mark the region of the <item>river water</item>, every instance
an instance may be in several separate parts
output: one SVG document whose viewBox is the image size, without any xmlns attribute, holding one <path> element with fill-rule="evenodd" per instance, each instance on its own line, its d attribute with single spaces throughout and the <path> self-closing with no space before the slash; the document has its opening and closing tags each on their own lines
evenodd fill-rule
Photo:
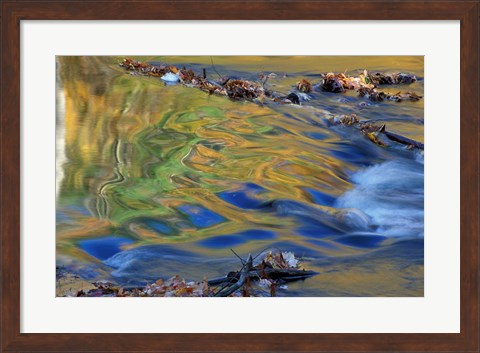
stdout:
<svg viewBox="0 0 480 353">
<path fill-rule="evenodd" d="M 327 119 L 333 115 L 356 113 L 359 117 L 384 122 L 389 131 L 423 142 L 423 102 L 371 102 L 353 92 L 338 94 L 316 91 L 309 93 L 311 100 L 300 105 L 264 104 L 233 100 L 180 85 L 166 85 L 157 78 L 131 75 L 117 65 L 124 57 L 57 57 L 57 204 L 56 225 L 57 263 L 89 280 L 108 280 L 125 285 L 137 285 L 178 274 L 190 281 L 221 276 L 242 266 L 230 249 L 244 257 L 257 254 L 266 248 L 277 248 L 302 258 L 303 266 L 320 274 L 304 281 L 291 283 L 276 294 L 280 296 L 423 296 L 424 250 L 423 234 L 424 184 L 423 152 L 395 144 L 385 148 L 375 145 L 353 128 L 329 125 Z M 267 82 L 272 90 L 283 93 L 291 92 L 296 82 L 303 78 L 318 83 L 322 72 L 344 72 L 356 74 L 363 70 L 414 73 L 418 79 L 414 84 L 381 88 L 387 92 L 412 91 L 423 96 L 423 57 L 351 57 L 213 57 L 215 68 L 220 75 L 255 80 L 260 72 L 277 74 Z M 209 78 L 218 79 L 209 57 L 152 57 L 133 57 L 153 63 L 167 63 L 200 71 L 205 67 Z"/>
</svg>

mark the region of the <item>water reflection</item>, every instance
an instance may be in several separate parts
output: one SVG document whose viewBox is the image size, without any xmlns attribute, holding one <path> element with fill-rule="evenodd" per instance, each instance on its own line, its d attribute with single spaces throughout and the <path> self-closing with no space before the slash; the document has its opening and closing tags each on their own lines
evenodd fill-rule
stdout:
<svg viewBox="0 0 480 353">
<path fill-rule="evenodd" d="M 229 249 L 233 247 L 240 254 L 256 253 L 269 246 L 282 248 L 305 257 L 306 266 L 321 274 L 302 283 L 291 284 L 282 295 L 369 295 L 422 296 L 423 290 L 423 157 L 402 147 L 380 148 L 347 127 L 331 127 L 325 122 L 331 113 L 356 113 L 360 116 L 385 122 L 390 130 L 423 142 L 423 102 L 371 103 L 350 92 L 342 95 L 313 91 L 310 101 L 301 106 L 265 105 L 230 100 L 179 85 L 166 86 L 157 79 L 127 75 L 117 64 L 122 58 L 108 57 L 59 57 L 57 61 L 57 262 L 71 267 L 90 278 L 109 279 L 122 283 L 137 283 L 178 274 L 190 279 L 221 275 L 239 266 Z M 215 59 L 217 68 L 223 74 L 254 79 L 260 70 L 269 70 L 279 74 L 269 84 L 279 92 L 288 92 L 300 78 L 308 77 L 315 82 L 321 72 L 353 68 L 375 70 L 401 70 L 415 73 L 421 79 L 407 88 L 423 95 L 423 57 L 349 57 L 333 58 L 311 57 L 220 57 Z M 149 60 L 190 66 L 198 71 L 210 61 L 209 57 L 153 58 Z M 393 91 L 405 88 L 391 87 Z"/>
</svg>

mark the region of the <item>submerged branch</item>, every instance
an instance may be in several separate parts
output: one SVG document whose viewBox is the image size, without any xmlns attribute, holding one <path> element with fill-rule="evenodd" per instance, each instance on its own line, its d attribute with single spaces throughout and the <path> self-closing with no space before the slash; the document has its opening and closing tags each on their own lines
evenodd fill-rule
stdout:
<svg viewBox="0 0 480 353">
<path fill-rule="evenodd" d="M 230 272 L 227 276 L 213 279 L 207 282 L 209 285 L 214 286 L 223 285 L 220 289 L 214 292 L 213 296 L 229 296 L 233 293 L 242 288 L 242 292 L 249 293 L 251 285 L 256 282 L 269 289 L 272 296 L 274 296 L 276 288 L 280 283 L 283 283 L 306 279 L 317 274 L 316 272 L 303 269 L 299 267 L 299 262 L 292 253 L 279 251 L 275 252 L 270 251 L 259 264 L 253 266 L 253 259 L 250 254 L 247 260 L 239 271 Z"/>
<path fill-rule="evenodd" d="M 407 146 L 409 148 L 415 148 L 423 150 L 425 144 L 388 131 L 387 132 L 385 124 L 380 124 L 366 120 L 361 121 L 354 113 L 350 115 L 345 115 L 338 117 L 333 117 L 328 120 L 333 125 L 351 126 L 357 129 L 371 141 L 380 146 L 384 147 L 389 145 L 387 139 Z"/>
</svg>

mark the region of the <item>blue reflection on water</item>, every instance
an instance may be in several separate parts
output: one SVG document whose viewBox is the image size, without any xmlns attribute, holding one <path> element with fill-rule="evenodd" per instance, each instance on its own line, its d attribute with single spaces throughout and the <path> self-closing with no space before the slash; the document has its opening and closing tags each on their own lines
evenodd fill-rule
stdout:
<svg viewBox="0 0 480 353">
<path fill-rule="evenodd" d="M 246 183 L 241 189 L 233 191 L 226 191 L 219 194 L 220 198 L 229 203 L 240 208 L 245 209 L 254 209 L 263 208 L 265 201 L 258 197 L 258 193 L 259 194 L 265 191 L 265 189 L 255 184 L 251 183 Z"/>
<path fill-rule="evenodd" d="M 350 235 L 344 236 L 334 239 L 335 241 L 349 246 L 363 248 L 374 248 L 379 246 L 383 241 L 387 239 L 387 237 L 378 235 L 358 234 L 360 235 Z"/>
<path fill-rule="evenodd" d="M 97 258 L 101 260 L 104 260 L 121 251 L 121 247 L 125 245 L 133 243 L 133 240 L 126 238 L 112 235 L 95 239 L 83 240 L 79 242 L 80 247 L 88 254 Z"/>
<path fill-rule="evenodd" d="M 212 237 L 206 239 L 199 242 L 200 245 L 205 246 L 211 248 L 225 248 L 234 246 L 242 244 L 251 240 L 267 240 L 274 239 L 276 236 L 274 232 L 263 230 L 249 230 L 229 235 L 224 235 Z"/>
<path fill-rule="evenodd" d="M 323 140 L 327 138 L 328 136 L 329 135 L 317 132 L 304 132 L 305 136 L 309 137 L 316 140 Z"/>
<path fill-rule="evenodd" d="M 166 234 L 172 234 L 173 231 L 172 230 L 170 227 L 163 223 L 152 219 L 148 219 L 144 221 L 145 224 L 156 231 Z"/>
<path fill-rule="evenodd" d="M 196 226 L 200 228 L 204 228 L 212 226 L 220 223 L 225 221 L 225 218 L 210 210 L 197 205 L 183 205 L 178 207 L 179 210 L 188 215 L 191 222 Z"/>
<path fill-rule="evenodd" d="M 305 188 L 306 191 L 309 192 L 313 199 L 316 204 L 327 206 L 332 206 L 337 198 L 322 192 L 321 191 L 310 188 Z"/>
</svg>

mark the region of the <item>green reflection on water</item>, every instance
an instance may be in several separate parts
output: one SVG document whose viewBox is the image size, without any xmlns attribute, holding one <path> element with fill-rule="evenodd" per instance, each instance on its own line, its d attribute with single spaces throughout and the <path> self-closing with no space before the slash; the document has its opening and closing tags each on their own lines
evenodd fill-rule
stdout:
<svg viewBox="0 0 480 353">
<path fill-rule="evenodd" d="M 68 222 L 57 221 L 57 255 L 88 261 L 97 261 L 77 248 L 77 240 L 112 233 L 135 239 L 132 248 L 143 244 L 188 242 L 216 235 L 236 233 L 245 229 L 274 229 L 279 239 L 309 246 L 292 233 L 296 221 L 288 217 L 280 218 L 270 213 L 236 207 L 219 197 L 219 193 L 248 182 L 266 189 L 261 197 L 265 202 L 282 199 L 294 200 L 333 214 L 338 210 L 314 204 L 307 188 L 317 189 L 335 198 L 351 188 L 347 173 L 356 170 L 358 166 L 335 157 L 331 152 L 332 145 L 338 143 L 339 136 L 325 128 L 321 139 L 308 138 L 310 116 L 325 116 L 329 107 L 319 106 L 302 110 L 297 107 L 259 105 L 254 103 L 234 101 L 180 85 L 166 86 L 158 79 L 128 75 L 117 65 L 121 57 L 58 57 L 57 62 L 57 137 L 64 149 L 57 150 L 57 162 L 60 166 L 62 177 L 58 179 L 57 208 L 69 216 Z M 401 69 L 423 77 L 423 57 L 214 57 L 218 71 L 225 72 L 228 68 L 255 75 L 259 72 L 276 72 L 279 76 L 272 83 L 275 90 L 286 92 L 307 72 L 314 76 L 322 72 L 368 69 L 393 71 Z M 209 227 L 196 226 L 181 208 L 186 205 L 200 205 L 224 219 Z M 210 69 L 210 57 L 135 57 L 147 61 L 156 61 L 188 66 L 192 64 Z M 388 124 L 393 130 L 423 142 L 423 125 L 394 119 Z M 385 107 L 386 113 L 403 111 L 405 115 L 423 122 L 423 100 L 417 103 Z M 145 218 L 161 220 L 172 231 L 165 235 L 143 223 Z M 361 253 L 365 250 L 337 247 L 341 250 L 322 250 L 333 256 Z M 350 288 L 355 281 L 347 281 L 351 273 L 340 281 L 333 279 L 341 292 L 343 282 Z M 215 251 L 197 247 L 192 243 L 192 248 L 207 256 L 217 256 Z M 423 96 L 423 81 L 410 87 Z M 416 266 L 412 276 L 423 277 L 423 266 Z M 376 279 L 393 283 L 390 272 Z M 412 293 L 423 292 L 423 283 L 415 286 Z M 249 243 L 237 247 L 248 251 Z M 376 112 L 365 111 L 365 117 Z"/>
</svg>

